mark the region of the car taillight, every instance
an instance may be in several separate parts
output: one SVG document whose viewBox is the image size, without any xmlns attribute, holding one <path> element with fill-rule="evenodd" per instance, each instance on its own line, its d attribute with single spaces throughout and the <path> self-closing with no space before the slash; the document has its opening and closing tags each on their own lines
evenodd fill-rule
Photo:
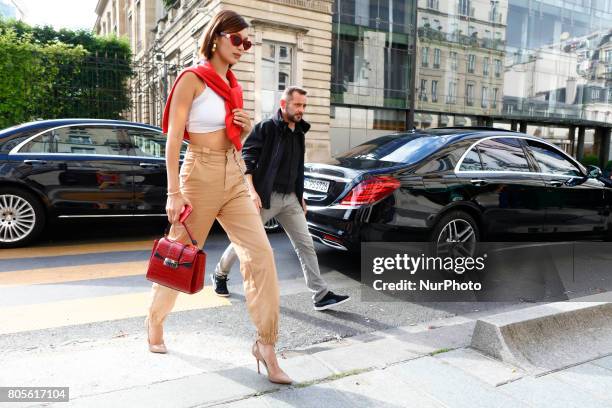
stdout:
<svg viewBox="0 0 612 408">
<path fill-rule="evenodd" d="M 353 188 L 341 202 L 340 204 L 353 206 L 360 205 L 367 205 L 378 201 L 386 197 L 398 188 L 400 187 L 400 183 L 396 178 L 389 176 L 377 176 L 361 182 Z"/>
</svg>

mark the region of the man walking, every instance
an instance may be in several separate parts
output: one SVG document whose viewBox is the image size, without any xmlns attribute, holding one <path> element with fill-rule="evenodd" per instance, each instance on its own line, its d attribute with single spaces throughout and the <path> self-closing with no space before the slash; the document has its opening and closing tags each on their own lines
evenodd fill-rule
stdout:
<svg viewBox="0 0 612 408">
<path fill-rule="evenodd" d="M 305 134 L 311 126 L 302 119 L 307 103 L 307 92 L 301 88 L 293 86 L 285 89 L 280 102 L 280 108 L 274 116 L 257 124 L 245 142 L 242 153 L 246 166 L 246 177 L 251 196 L 260 211 L 263 224 L 273 217 L 277 219 L 289 237 L 300 262 L 307 286 L 313 293 L 314 310 L 324 310 L 337 306 L 349 300 L 349 296 L 339 295 L 327 289 L 327 285 L 321 276 L 312 238 L 309 234 L 305 214 L 307 210 L 303 195 L 305 142 Z M 227 276 L 232 265 L 237 259 L 231 243 L 224 252 L 211 277 L 216 294 L 220 296 L 230 296 L 227 287 Z"/>
</svg>

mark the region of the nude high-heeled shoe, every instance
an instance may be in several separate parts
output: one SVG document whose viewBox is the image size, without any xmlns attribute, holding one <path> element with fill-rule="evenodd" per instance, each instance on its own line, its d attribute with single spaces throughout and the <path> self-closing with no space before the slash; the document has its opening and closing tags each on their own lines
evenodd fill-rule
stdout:
<svg viewBox="0 0 612 408">
<path fill-rule="evenodd" d="M 259 349 L 257 340 L 252 347 L 252 355 L 256 358 L 257 364 L 258 374 L 260 374 L 260 361 L 266 369 L 268 376 L 268 380 L 273 383 L 280 384 L 292 384 L 292 379 L 285 373 L 279 368 L 277 373 L 271 373 L 265 360 Z"/>
<path fill-rule="evenodd" d="M 159 344 L 151 344 L 150 342 L 149 325 L 149 321 L 148 316 L 145 320 L 145 327 L 147 331 L 147 336 L 149 351 L 153 353 L 158 353 L 163 354 L 167 353 L 167 349 L 164 343 L 163 342 Z"/>
</svg>

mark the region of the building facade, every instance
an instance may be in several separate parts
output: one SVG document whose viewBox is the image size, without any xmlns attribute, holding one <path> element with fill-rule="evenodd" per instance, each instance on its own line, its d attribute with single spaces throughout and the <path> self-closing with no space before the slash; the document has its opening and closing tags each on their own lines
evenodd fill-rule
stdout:
<svg viewBox="0 0 612 408">
<path fill-rule="evenodd" d="M 156 1 L 140 0 L 98 0 L 96 8 L 97 19 L 93 30 L 97 35 L 104 36 L 113 35 L 119 37 L 125 37 L 129 39 L 134 58 L 136 64 L 140 63 L 148 52 L 151 46 L 154 36 L 153 29 L 157 26 L 158 10 L 161 5 L 161 0 Z"/>
<path fill-rule="evenodd" d="M 125 7 L 126 35 L 131 38 L 136 60 L 143 67 L 132 87 L 136 104 L 132 119 L 157 124 L 161 123 L 161 111 L 170 86 L 181 68 L 198 62 L 197 50 L 204 30 L 212 15 L 223 8 L 233 9 L 247 18 L 255 46 L 236 67 L 237 76 L 244 86 L 246 107 L 256 122 L 272 114 L 278 106 L 278 95 L 287 84 L 299 84 L 310 90 L 307 119 L 313 123 L 308 142 L 308 160 L 315 160 L 333 155 L 382 134 L 416 128 L 487 125 L 519 130 L 547 138 L 576 157 L 596 156 L 603 165 L 610 156 L 610 129 L 612 121 L 612 0 L 370 0 L 178 0 L 166 8 L 161 0 L 100 0 L 97 30 L 110 17 L 106 30 L 114 31 L 112 4 Z"/>
<path fill-rule="evenodd" d="M 336 0 L 334 4 L 332 67 L 331 146 L 335 153 L 391 130 L 406 130 L 409 126 L 409 98 L 414 97 L 414 127 L 421 128 L 444 126 L 495 126 L 524 131 L 547 138 L 576 156 L 595 155 L 604 163 L 610 155 L 609 147 L 612 101 L 612 38 L 612 0 L 420 0 L 413 2 L 386 0 Z M 405 103 L 389 98 L 391 94 L 407 99 Z M 409 9 L 414 2 L 419 6 L 415 9 Z M 383 92 L 387 97 L 375 99 Z"/>
<path fill-rule="evenodd" d="M 160 0 L 126 0 L 128 19 L 139 8 L 148 12 L 141 16 L 146 31 L 140 47 L 134 47 L 136 68 L 139 73 L 132 84 L 133 98 L 137 102 L 130 119 L 159 125 L 166 97 L 177 75 L 183 68 L 197 63 L 200 59 L 198 52 L 205 29 L 211 18 L 220 10 L 231 9 L 242 15 L 249 23 L 249 36 L 253 39 L 254 46 L 235 67 L 234 71 L 244 90 L 245 108 L 256 122 L 273 115 L 278 108 L 280 96 L 287 85 L 298 84 L 309 90 L 308 120 L 312 126 L 307 136 L 307 155 L 310 161 L 330 157 L 329 125 L 331 52 L 332 2 L 328 0 L 216 0 L 210 1 L 178 0 L 168 7 Z M 137 26 L 126 33 L 133 45 L 140 41 L 134 35 Z M 155 15 L 154 23 L 148 20 L 149 15 Z"/>
</svg>

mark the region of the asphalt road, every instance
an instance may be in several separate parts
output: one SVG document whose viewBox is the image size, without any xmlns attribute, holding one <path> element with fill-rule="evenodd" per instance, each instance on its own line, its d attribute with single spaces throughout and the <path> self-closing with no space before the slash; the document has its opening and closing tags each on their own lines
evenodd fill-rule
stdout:
<svg viewBox="0 0 612 408">
<path fill-rule="evenodd" d="M 144 278 L 144 270 L 150 251 L 150 242 L 165 228 L 162 220 L 143 220 L 136 222 L 74 222 L 54 227 L 39 243 L 27 249 L 0 251 L 0 350 L 31 350 L 87 340 L 100 340 L 143 333 L 142 320 L 146 312 L 150 283 Z M 334 310 L 319 312 L 313 310 L 311 294 L 305 286 L 300 267 L 289 241 L 283 232 L 268 234 L 274 249 L 281 289 L 281 319 L 278 349 L 288 350 L 337 338 L 342 338 L 394 327 L 429 322 L 433 326 L 438 319 L 459 315 L 471 317 L 531 305 L 520 301 L 508 302 L 431 302 L 421 303 L 390 301 L 370 302 L 361 300 L 360 261 L 358 257 L 316 244 L 322 274 L 334 292 L 351 294 L 352 300 Z M 231 296 L 226 301 L 209 292 L 201 295 L 201 303 L 183 305 L 168 318 L 165 328 L 168 333 L 212 331 L 221 335 L 244 339 L 253 339 L 254 331 L 245 308 L 239 265 L 235 265 L 229 278 Z M 206 241 L 207 271 L 211 271 L 229 241 L 223 231 L 217 226 Z M 180 295 L 181 301 L 190 302 L 189 295 Z"/>
</svg>

